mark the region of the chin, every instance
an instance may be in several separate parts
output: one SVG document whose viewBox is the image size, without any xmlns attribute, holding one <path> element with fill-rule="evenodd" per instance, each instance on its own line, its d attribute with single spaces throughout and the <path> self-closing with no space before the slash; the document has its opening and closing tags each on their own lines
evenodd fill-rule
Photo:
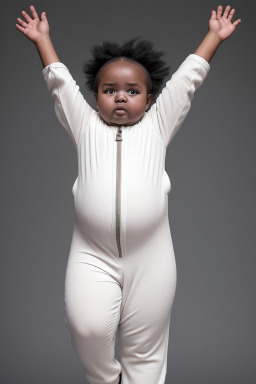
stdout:
<svg viewBox="0 0 256 384">
<path fill-rule="evenodd" d="M 123 125 L 132 125 L 136 124 L 141 120 L 143 116 L 142 116 L 137 120 L 135 122 L 127 120 L 127 117 L 124 119 L 123 120 L 121 116 L 119 119 L 115 119 L 114 121 L 109 120 L 105 118 L 100 115 L 101 119 L 103 120 L 105 124 L 110 125 L 122 126 Z"/>
</svg>

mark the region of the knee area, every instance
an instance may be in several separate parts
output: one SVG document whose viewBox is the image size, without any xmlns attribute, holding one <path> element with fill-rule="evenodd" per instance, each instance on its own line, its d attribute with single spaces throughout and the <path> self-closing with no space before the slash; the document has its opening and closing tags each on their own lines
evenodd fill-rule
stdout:
<svg viewBox="0 0 256 384">
<path fill-rule="evenodd" d="M 105 341 L 108 335 L 110 330 L 107 327 L 103 319 L 101 319 L 90 321 L 88 319 L 84 321 L 70 321 L 66 320 L 66 324 L 70 334 L 73 336 L 88 342 L 93 341 L 94 343 L 98 341 L 101 343 Z"/>
</svg>

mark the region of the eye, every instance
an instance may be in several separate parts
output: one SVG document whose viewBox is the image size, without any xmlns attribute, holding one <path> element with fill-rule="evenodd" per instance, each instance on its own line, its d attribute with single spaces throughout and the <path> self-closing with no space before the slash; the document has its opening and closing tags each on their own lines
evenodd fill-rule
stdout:
<svg viewBox="0 0 256 384">
<path fill-rule="evenodd" d="M 134 94 L 138 94 L 138 91 L 135 89 L 131 89 L 129 90 L 136 93 L 132 93 L 134 96 Z"/>
<path fill-rule="evenodd" d="M 109 88 L 105 90 L 104 93 L 112 95 L 113 93 L 114 95 L 115 90 L 111 88 Z M 130 94 L 135 95 L 139 93 L 136 89 L 131 89 L 127 92 L 133 92 Z"/>
<path fill-rule="evenodd" d="M 107 93 L 112 94 L 114 94 L 110 92 L 110 93 L 107 91 L 113 91 L 113 92 L 115 91 L 111 88 L 109 88 L 107 89 L 103 92 L 109 94 Z"/>
</svg>

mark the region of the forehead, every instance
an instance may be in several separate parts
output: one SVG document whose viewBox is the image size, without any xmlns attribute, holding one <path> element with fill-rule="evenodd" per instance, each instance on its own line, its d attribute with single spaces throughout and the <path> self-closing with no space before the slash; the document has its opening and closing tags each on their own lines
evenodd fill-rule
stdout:
<svg viewBox="0 0 256 384">
<path fill-rule="evenodd" d="M 146 83 L 147 77 L 146 71 L 142 65 L 138 63 L 134 63 L 122 60 L 109 63 L 100 71 L 99 78 L 99 83 L 103 83 L 103 82 L 111 80 L 111 81 L 126 80 L 128 79 L 135 82 Z"/>
</svg>

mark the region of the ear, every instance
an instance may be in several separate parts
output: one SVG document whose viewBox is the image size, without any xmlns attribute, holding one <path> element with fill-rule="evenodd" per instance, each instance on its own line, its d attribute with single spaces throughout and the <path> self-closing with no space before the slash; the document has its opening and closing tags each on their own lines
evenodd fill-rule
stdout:
<svg viewBox="0 0 256 384">
<path fill-rule="evenodd" d="M 148 110 L 151 103 L 153 99 L 153 95 L 152 94 L 148 94 L 147 98 L 146 111 Z"/>
</svg>

